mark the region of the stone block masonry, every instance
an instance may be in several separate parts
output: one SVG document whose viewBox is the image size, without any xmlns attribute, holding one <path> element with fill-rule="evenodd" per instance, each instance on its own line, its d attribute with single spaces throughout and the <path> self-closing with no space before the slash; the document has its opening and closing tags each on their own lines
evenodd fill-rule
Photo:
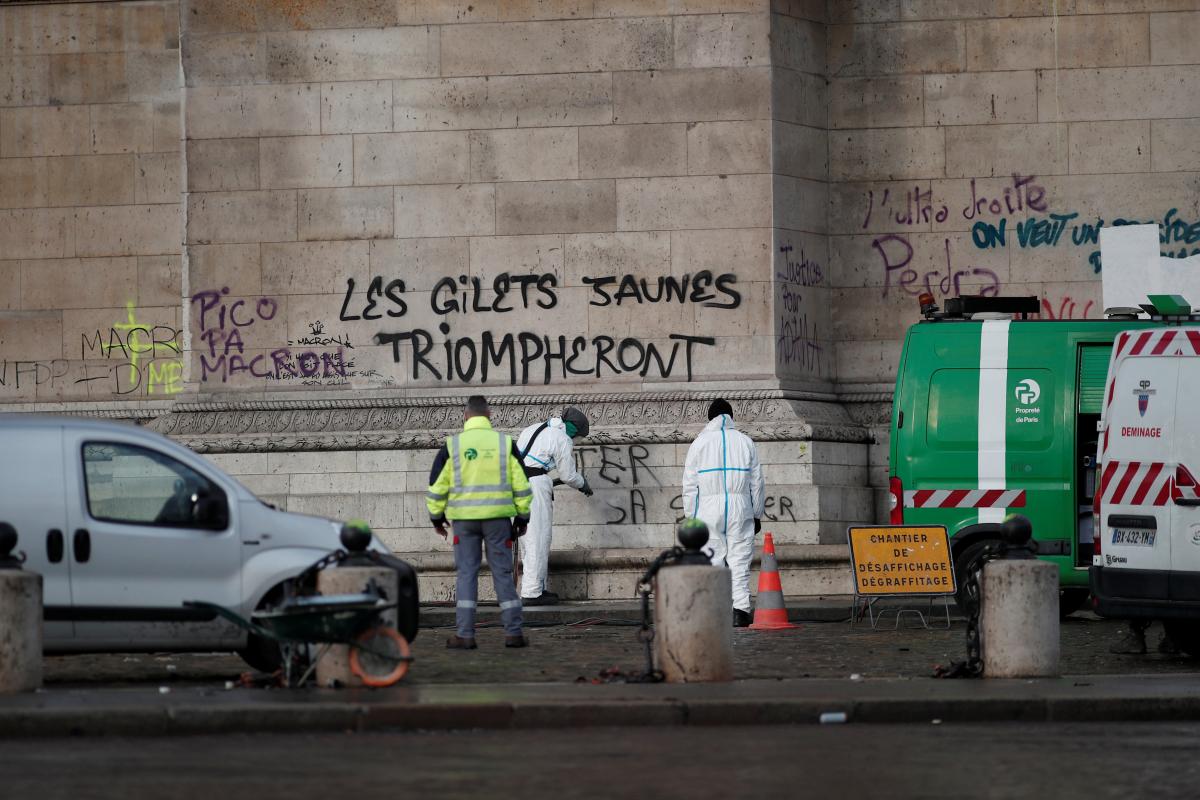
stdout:
<svg viewBox="0 0 1200 800">
<path fill-rule="evenodd" d="M 444 557 L 426 534 L 420 497 L 429 450 L 457 424 L 462 397 L 477 390 L 494 397 L 509 431 L 573 402 L 600 414 L 579 458 L 599 486 L 592 502 L 564 492 L 558 557 L 570 595 L 617 596 L 630 586 L 640 558 L 669 543 L 681 460 L 708 398 L 727 393 L 763 445 L 779 542 L 823 558 L 843 541 L 845 524 L 877 519 L 885 481 L 888 405 L 904 329 L 915 320 L 918 294 L 1039 294 L 1045 318 L 1098 316 L 1099 230 L 1128 221 L 1158 222 L 1164 254 L 1200 251 L 1200 107 L 1193 95 L 1199 1 L 946 3 L 939 0 L 838 3 L 762 0 L 557 0 L 553 2 L 145 0 L 141 2 L 0 3 L 0 402 L 6 410 L 69 410 L 142 419 L 232 466 L 259 492 L 292 508 L 337 516 L 366 515 L 398 551 Z M 810 590 L 828 590 L 835 578 L 798 554 Z"/>
</svg>

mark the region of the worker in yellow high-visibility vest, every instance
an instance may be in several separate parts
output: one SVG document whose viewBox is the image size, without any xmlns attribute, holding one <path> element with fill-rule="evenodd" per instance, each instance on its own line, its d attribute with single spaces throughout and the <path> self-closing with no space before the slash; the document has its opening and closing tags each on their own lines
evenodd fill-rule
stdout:
<svg viewBox="0 0 1200 800">
<path fill-rule="evenodd" d="M 456 576 L 456 633 L 447 639 L 448 649 L 476 649 L 475 630 L 479 570 L 481 566 L 481 544 L 487 544 L 487 558 L 500 608 L 506 647 L 525 647 L 529 643 L 523 634 L 522 605 L 514 582 L 512 550 L 513 542 L 528 526 L 532 494 L 512 438 L 491 428 L 489 404 L 482 395 L 472 395 L 466 402 L 464 432 L 450 437 L 434 459 L 427 496 L 427 508 L 436 531 L 445 539 L 447 519 L 452 523 Z"/>
</svg>

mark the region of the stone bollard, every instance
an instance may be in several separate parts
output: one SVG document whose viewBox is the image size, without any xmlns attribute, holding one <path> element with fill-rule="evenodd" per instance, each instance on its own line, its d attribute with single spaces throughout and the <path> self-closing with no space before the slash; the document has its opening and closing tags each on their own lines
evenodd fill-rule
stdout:
<svg viewBox="0 0 1200 800">
<path fill-rule="evenodd" d="M 995 678 L 1057 677 L 1059 673 L 1060 640 L 1059 603 L 1059 569 L 1054 564 L 1029 558 L 1025 560 L 995 560 L 985 563 L 980 582 L 981 601 L 980 638 L 984 677 Z"/>
<path fill-rule="evenodd" d="M 656 661 L 667 682 L 729 681 L 733 679 L 731 574 L 728 569 L 702 565 L 680 565 L 663 568 L 656 576 L 655 597 L 655 630 L 654 641 Z"/>
<path fill-rule="evenodd" d="M 19 561 L 11 554 L 17 543 L 17 533 L 10 524 L 0 522 L 0 694 L 32 691 L 42 686 L 42 575 L 22 570 Z"/>
<path fill-rule="evenodd" d="M 396 571 L 385 567 L 373 566 L 343 566 L 323 570 L 317 574 L 317 589 L 323 595 L 356 594 L 364 592 L 372 579 L 385 593 L 389 602 L 394 602 L 398 595 L 398 580 Z M 349 662 L 350 650 L 349 645 L 333 645 L 317 664 L 316 675 L 317 685 L 321 687 L 360 687 L 365 685 L 351 670 Z M 381 614 L 384 624 L 395 627 L 397 622 L 395 608 Z"/>
</svg>

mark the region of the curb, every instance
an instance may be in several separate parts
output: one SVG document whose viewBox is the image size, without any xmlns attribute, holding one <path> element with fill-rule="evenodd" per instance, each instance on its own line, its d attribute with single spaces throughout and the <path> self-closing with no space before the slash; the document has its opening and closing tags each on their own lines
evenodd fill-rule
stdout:
<svg viewBox="0 0 1200 800">
<path fill-rule="evenodd" d="M 1182 695 L 1142 684 L 1121 697 L 1081 691 L 1075 696 L 968 696 L 999 689 L 999 695 L 1029 692 L 1031 681 L 959 682 L 950 692 L 958 697 L 937 697 L 942 682 L 857 682 L 840 696 L 818 691 L 819 697 L 687 697 L 716 687 L 677 684 L 637 687 L 640 697 L 621 696 L 627 685 L 557 687 L 560 698 L 536 700 L 537 686 L 521 686 L 529 698 L 478 703 L 469 698 L 498 691 L 487 687 L 462 687 L 465 702 L 389 698 L 333 700 L 327 692 L 303 691 L 286 700 L 269 697 L 256 690 L 201 691 L 186 699 L 172 700 L 137 692 L 92 692 L 76 707 L 46 707 L 45 694 L 11 698 L 19 704 L 0 705 L 0 739 L 21 737 L 214 735 L 231 733 L 376 732 L 543 729 L 627 726 L 698 726 L 818 724 L 822 712 L 844 712 L 848 724 L 911 724 L 1000 722 L 1069 722 L 1200 721 L 1200 694 Z M 1070 678 L 1041 684 L 1057 692 L 1070 691 Z M 860 696 L 912 686 L 908 696 Z M 764 681 L 758 688 L 767 689 L 778 682 Z"/>
</svg>

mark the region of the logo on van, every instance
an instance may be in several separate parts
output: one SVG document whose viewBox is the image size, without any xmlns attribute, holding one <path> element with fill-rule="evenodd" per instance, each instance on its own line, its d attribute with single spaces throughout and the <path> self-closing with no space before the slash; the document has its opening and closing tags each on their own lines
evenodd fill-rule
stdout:
<svg viewBox="0 0 1200 800">
<path fill-rule="evenodd" d="M 1151 386 L 1151 381 L 1144 379 L 1140 381 L 1138 388 L 1134 390 L 1134 394 L 1137 395 L 1139 415 L 1143 417 L 1148 409 L 1149 397 L 1157 393 Z"/>
<path fill-rule="evenodd" d="M 1015 396 L 1017 400 L 1021 405 L 1028 406 L 1036 403 L 1040 396 L 1040 386 L 1036 380 L 1032 379 L 1024 379 L 1017 384 L 1015 388 Z"/>
</svg>

